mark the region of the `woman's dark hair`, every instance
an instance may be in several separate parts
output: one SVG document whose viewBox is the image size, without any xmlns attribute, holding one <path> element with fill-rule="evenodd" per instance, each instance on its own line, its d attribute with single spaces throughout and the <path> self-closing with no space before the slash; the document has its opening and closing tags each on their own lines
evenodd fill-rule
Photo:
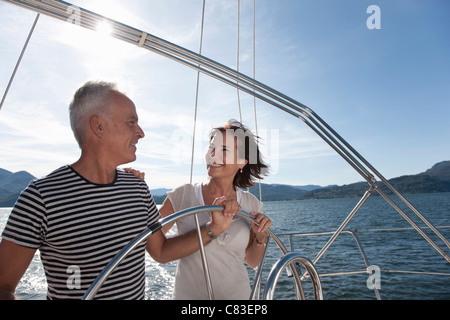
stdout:
<svg viewBox="0 0 450 320">
<path fill-rule="evenodd" d="M 247 164 L 240 170 L 236 174 L 233 181 L 233 185 L 236 187 L 246 188 L 254 186 L 257 179 L 263 179 L 263 175 L 267 175 L 269 166 L 264 162 L 258 146 L 258 141 L 259 137 L 255 135 L 245 126 L 237 120 L 231 119 L 222 127 L 217 127 L 212 130 L 210 134 L 210 141 L 212 141 L 216 133 L 220 131 L 223 135 L 232 130 L 237 141 L 238 151 L 238 158 L 247 160 Z"/>
</svg>

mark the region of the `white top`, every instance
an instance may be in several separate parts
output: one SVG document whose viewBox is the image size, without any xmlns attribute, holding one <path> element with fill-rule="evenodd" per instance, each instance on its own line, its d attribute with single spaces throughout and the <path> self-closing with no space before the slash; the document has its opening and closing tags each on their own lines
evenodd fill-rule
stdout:
<svg viewBox="0 0 450 320">
<path fill-rule="evenodd" d="M 215 300 L 242 300 L 250 298 L 250 282 L 247 270 L 244 264 L 245 250 L 248 244 L 250 233 L 250 223 L 247 219 L 236 216 L 227 231 L 222 234 L 205 246 L 205 251 L 210 273 L 212 286 Z M 179 300 L 205 300 L 209 298 L 204 275 L 200 251 L 196 251 L 192 254 L 179 260 L 176 272 L 175 287 L 173 298 Z M 186 184 L 168 193 L 168 197 L 171 202 L 175 212 L 192 207 L 205 205 L 200 184 L 191 185 Z M 237 189 L 237 199 L 243 210 L 249 212 L 262 212 L 263 204 L 253 194 Z M 189 216 L 176 221 L 179 235 L 195 230 L 195 216 Z M 210 220 L 210 212 L 197 214 L 200 227 Z"/>
</svg>

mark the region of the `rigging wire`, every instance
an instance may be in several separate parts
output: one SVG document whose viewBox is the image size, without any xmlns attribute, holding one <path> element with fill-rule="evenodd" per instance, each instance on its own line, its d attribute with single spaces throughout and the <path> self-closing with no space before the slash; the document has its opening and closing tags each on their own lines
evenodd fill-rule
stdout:
<svg viewBox="0 0 450 320">
<path fill-rule="evenodd" d="M 237 60 L 236 64 L 237 66 L 236 70 L 237 72 L 236 77 L 237 79 L 236 84 L 239 84 L 239 72 L 240 50 L 240 0 L 238 0 L 237 3 Z M 256 56 L 256 22 L 255 24 L 256 16 L 256 4 L 255 0 L 253 0 L 253 79 L 256 80 L 256 62 L 255 64 Z M 255 95 L 253 95 L 254 121 L 255 119 L 255 132 L 257 143 L 259 139 L 257 121 L 256 100 Z M 240 121 L 242 124 L 242 113 L 240 99 L 240 90 L 237 86 L 237 97 L 239 113 Z M 262 201 L 261 179 L 258 179 L 259 193 L 259 200 Z M 253 89 L 254 94 L 256 89 Z M 249 188 L 246 189 L 249 190 Z"/>
<path fill-rule="evenodd" d="M 256 80 L 256 21 L 256 0 L 253 0 L 253 79 Z M 257 118 L 256 103 L 256 99 L 255 95 L 253 95 L 253 99 L 254 103 L 253 102 L 254 110 L 255 128 L 255 132 L 258 137 L 258 127 Z M 255 89 L 253 89 L 254 94 L 255 93 Z"/>
<path fill-rule="evenodd" d="M 256 77 L 256 0 L 253 0 L 253 78 L 255 81 Z M 259 142 L 258 126 L 257 117 L 256 98 L 253 94 L 253 102 L 255 126 L 255 131 L 257 142 Z M 259 177 L 258 181 L 259 191 L 259 200 L 262 201 L 262 191 L 261 180 Z M 253 89 L 254 94 L 256 89 Z"/>
<path fill-rule="evenodd" d="M 240 0 L 238 0 L 237 3 L 237 54 L 236 71 L 239 72 L 239 65 L 240 45 Z M 242 116 L 240 100 L 240 91 L 238 87 L 237 89 L 237 98 L 239 113 L 240 119 L 241 124 L 242 122 Z M 238 79 L 238 75 L 237 78 L 236 84 L 240 83 L 239 82 Z"/>
<path fill-rule="evenodd" d="M 194 219 L 197 232 L 202 263 L 205 279 L 205 283 L 208 294 L 210 300 L 214 300 L 214 295 L 208 264 L 206 255 L 202 239 L 199 220 L 198 219 L 198 215 L 194 215 Z M 193 173 L 194 153 L 195 147 L 196 125 L 197 120 L 198 100 L 199 83 L 200 71 L 197 72 L 196 94 L 194 116 L 194 121 L 192 142 L 191 161 L 190 180 L 190 184 L 192 184 Z M 203 0 L 202 12 L 201 31 L 200 36 L 199 55 L 201 55 L 202 48 L 203 34 L 204 24 L 205 2 L 207 0 Z"/>
<path fill-rule="evenodd" d="M 191 157 L 190 180 L 190 184 L 192 184 L 193 177 L 193 173 L 194 153 L 195 147 L 196 127 L 197 117 L 198 105 L 199 85 L 200 71 L 197 71 L 196 93 L 195 100 L 194 114 L 193 125 L 192 146 Z M 202 48 L 203 35 L 204 23 L 205 1 L 206 0 L 203 0 L 202 15 L 201 25 L 200 40 L 199 49 L 199 53 L 201 56 Z"/>
<path fill-rule="evenodd" d="M 32 26 L 24 45 L 20 55 L 17 62 L 10 79 L 6 88 L 0 104 L 0 110 L 1 110 L 13 80 L 20 64 L 23 56 L 30 40 L 36 25 L 40 16 L 40 13 L 37 13 L 35 20 Z"/>
</svg>

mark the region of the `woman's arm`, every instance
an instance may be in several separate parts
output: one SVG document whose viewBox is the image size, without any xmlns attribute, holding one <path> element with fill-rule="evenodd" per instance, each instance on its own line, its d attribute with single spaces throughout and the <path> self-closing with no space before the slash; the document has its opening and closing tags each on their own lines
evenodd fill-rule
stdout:
<svg viewBox="0 0 450 320">
<path fill-rule="evenodd" d="M 266 238 L 267 234 L 266 231 L 271 225 L 271 221 L 268 217 L 261 213 L 256 214 L 256 215 L 252 213 L 253 216 L 255 216 L 255 220 L 259 225 L 259 226 L 251 222 L 251 227 L 248 245 L 246 249 L 245 261 L 250 268 L 256 268 L 259 264 L 263 256 L 266 242 Z"/>
<path fill-rule="evenodd" d="M 174 213 L 174 210 L 171 202 L 167 196 L 159 210 L 159 212 L 162 218 L 164 218 Z M 162 232 L 165 234 L 172 228 L 175 223 L 176 222 L 173 222 L 167 225 L 162 228 Z"/>
</svg>

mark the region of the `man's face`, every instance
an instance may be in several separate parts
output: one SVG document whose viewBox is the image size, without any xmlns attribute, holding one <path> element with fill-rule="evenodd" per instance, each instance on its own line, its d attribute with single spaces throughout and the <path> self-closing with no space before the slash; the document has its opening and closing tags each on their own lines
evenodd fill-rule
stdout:
<svg viewBox="0 0 450 320">
<path fill-rule="evenodd" d="M 117 165 L 131 162 L 136 160 L 136 153 L 138 140 L 144 137 L 144 132 L 138 124 L 138 117 L 134 103 L 129 98 L 122 94 L 113 92 L 111 96 L 110 115 L 109 119 L 106 119 L 106 133 L 107 133 L 105 141 L 107 147 L 111 154 L 111 159 L 118 163 Z"/>
</svg>

